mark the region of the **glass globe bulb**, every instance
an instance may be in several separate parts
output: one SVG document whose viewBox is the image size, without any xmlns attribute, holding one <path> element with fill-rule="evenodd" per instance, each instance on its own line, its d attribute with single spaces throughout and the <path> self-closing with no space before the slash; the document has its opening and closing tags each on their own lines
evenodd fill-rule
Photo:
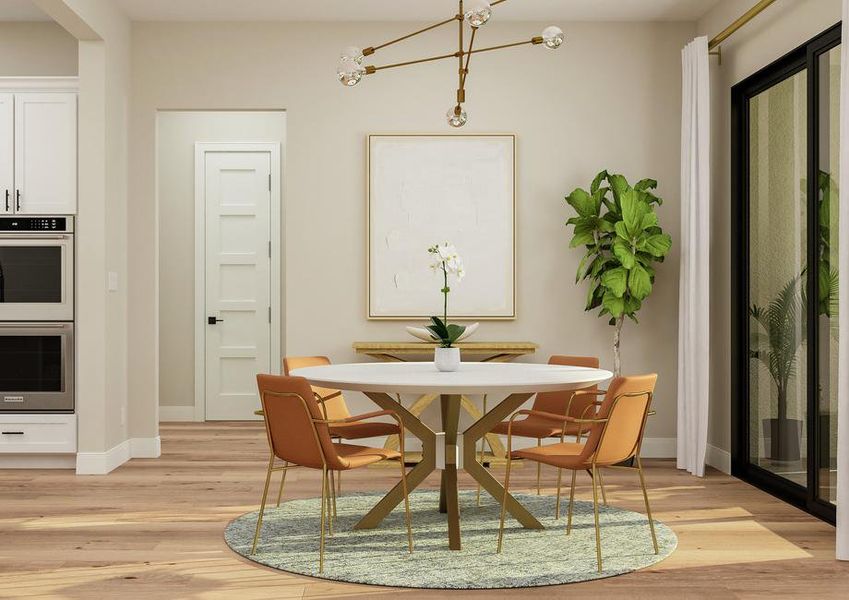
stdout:
<svg viewBox="0 0 849 600">
<path fill-rule="evenodd" d="M 446 114 L 449 125 L 455 128 L 461 127 L 465 125 L 467 121 L 467 113 L 460 107 L 451 107 Z M 458 113 L 458 108 L 460 109 Z"/>
<path fill-rule="evenodd" d="M 354 61 L 358 65 L 362 65 L 364 58 L 363 51 L 361 48 L 354 46 L 351 46 L 344 48 L 340 54 L 340 61 L 350 60 Z"/>
<path fill-rule="evenodd" d="M 342 84 L 348 87 L 356 85 L 362 78 L 364 71 L 365 70 L 351 58 L 345 58 L 340 60 L 337 70 L 337 78 Z"/>
<path fill-rule="evenodd" d="M 563 30 L 556 26 L 549 26 L 544 29 L 542 33 L 543 42 L 546 47 L 550 49 L 556 49 L 561 46 L 564 40 L 564 34 Z"/>
<path fill-rule="evenodd" d="M 465 7 L 464 18 L 469 25 L 476 28 L 486 24 L 490 18 L 492 13 L 491 5 L 489 0 L 467 0 Z"/>
</svg>

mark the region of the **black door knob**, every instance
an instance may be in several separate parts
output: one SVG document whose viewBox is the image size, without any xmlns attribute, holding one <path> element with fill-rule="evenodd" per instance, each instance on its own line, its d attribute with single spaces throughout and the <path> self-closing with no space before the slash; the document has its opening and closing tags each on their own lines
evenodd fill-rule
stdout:
<svg viewBox="0 0 849 600">
<path fill-rule="evenodd" d="M 208 324 L 210 325 L 214 325 L 219 322 L 223 322 L 223 319 L 220 319 L 213 316 L 209 316 L 211 317 L 208 317 Z"/>
</svg>

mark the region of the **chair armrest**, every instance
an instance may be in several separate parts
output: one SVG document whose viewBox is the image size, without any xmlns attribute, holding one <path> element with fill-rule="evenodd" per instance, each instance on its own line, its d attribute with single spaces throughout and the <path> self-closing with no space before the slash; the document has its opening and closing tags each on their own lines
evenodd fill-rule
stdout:
<svg viewBox="0 0 849 600">
<path fill-rule="evenodd" d="M 317 392 L 312 392 L 317 402 L 322 403 L 326 402 L 334 398 L 338 397 L 342 395 L 342 391 L 337 391 L 327 396 L 320 396 Z"/>
<path fill-rule="evenodd" d="M 382 416 L 392 416 L 402 427 L 403 425 L 400 418 L 395 411 L 389 410 L 381 410 L 357 415 L 342 419 L 335 419 L 331 420 L 325 419 L 314 419 L 314 422 L 332 425 L 332 424 L 353 423 L 363 421 Z"/>
<path fill-rule="evenodd" d="M 571 406 L 576 397 L 580 396 L 593 395 L 597 396 L 606 394 L 608 390 L 578 390 L 573 392 L 567 404 L 566 411 L 567 415 L 571 413 Z"/>
<path fill-rule="evenodd" d="M 560 415 L 543 411 L 529 410 L 519 410 L 511 418 L 511 423 L 517 415 L 521 415 L 523 414 L 559 422 L 580 423 L 602 423 L 607 421 L 607 419 L 580 419 L 569 416 Z"/>
</svg>

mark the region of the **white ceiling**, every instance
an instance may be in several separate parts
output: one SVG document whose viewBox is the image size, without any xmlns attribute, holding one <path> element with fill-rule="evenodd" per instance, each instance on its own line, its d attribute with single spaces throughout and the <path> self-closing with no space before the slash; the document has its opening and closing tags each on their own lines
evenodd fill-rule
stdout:
<svg viewBox="0 0 849 600">
<path fill-rule="evenodd" d="M 456 11 L 456 0 L 102 0 L 118 2 L 133 20 L 148 21 L 440 21 Z M 692 21 L 701 17 L 721 0 L 510 0 L 494 8 L 496 20 L 527 21 Z M 43 20 L 48 18 L 28 0 L 0 0 L 0 20 Z"/>
</svg>

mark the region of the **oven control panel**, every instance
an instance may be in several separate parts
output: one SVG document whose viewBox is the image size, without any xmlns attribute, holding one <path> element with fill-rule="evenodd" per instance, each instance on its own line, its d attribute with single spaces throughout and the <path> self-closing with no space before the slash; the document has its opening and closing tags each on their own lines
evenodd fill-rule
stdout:
<svg viewBox="0 0 849 600">
<path fill-rule="evenodd" d="M 34 217 L 14 216 L 2 216 L 0 219 L 0 232 L 52 232 L 65 233 L 73 231 L 72 217 L 60 216 L 38 216 Z"/>
</svg>

